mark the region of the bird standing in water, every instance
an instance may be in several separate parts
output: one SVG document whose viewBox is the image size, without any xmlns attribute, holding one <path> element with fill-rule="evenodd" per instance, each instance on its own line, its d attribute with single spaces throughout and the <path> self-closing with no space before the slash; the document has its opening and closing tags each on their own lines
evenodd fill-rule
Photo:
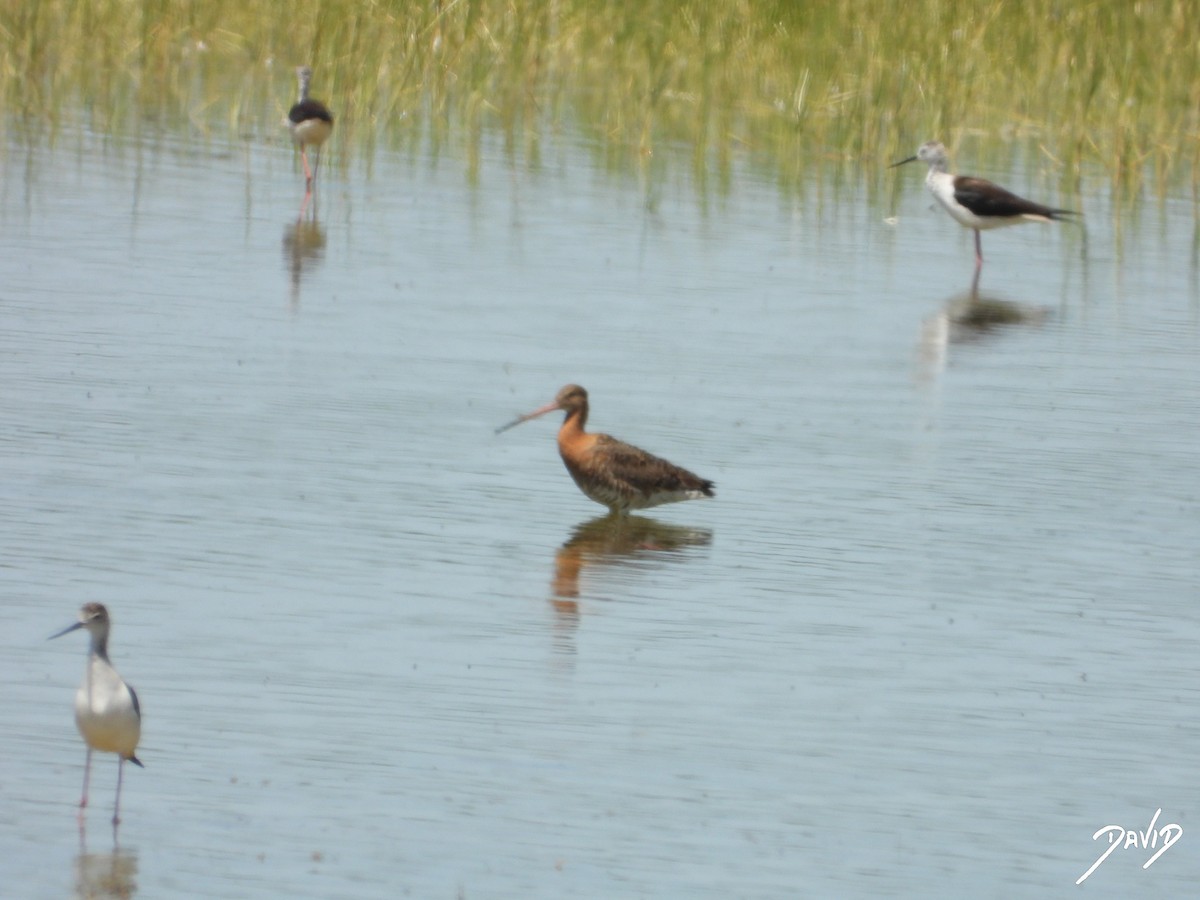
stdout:
<svg viewBox="0 0 1200 900">
<path fill-rule="evenodd" d="M 312 69 L 306 65 L 296 69 L 299 88 L 299 99 L 289 110 L 287 122 L 294 140 L 300 149 L 306 178 L 306 190 L 311 192 L 320 158 L 320 148 L 330 137 L 333 126 L 333 118 L 328 108 L 321 102 L 309 97 L 309 87 L 312 75 Z M 311 170 L 305 153 L 308 146 L 314 147 L 317 151 L 316 162 Z"/>
<path fill-rule="evenodd" d="M 128 761 L 142 767 L 135 753 L 140 736 L 140 706 L 134 689 L 126 684 L 109 660 L 107 650 L 110 622 L 107 609 L 101 603 L 88 603 L 81 608 L 79 621 L 50 637 L 56 638 L 81 628 L 88 630 L 90 638 L 89 656 L 84 678 L 75 696 L 75 716 L 77 727 L 87 745 L 83 793 L 80 803 L 79 820 L 83 824 L 83 811 L 87 805 L 92 750 L 117 753 L 119 758 L 117 788 L 112 821 L 114 826 L 119 824 L 119 807 L 124 761 Z"/>
<path fill-rule="evenodd" d="M 981 231 L 1034 221 L 1061 221 L 1065 216 L 1078 214 L 1069 210 L 1053 208 L 1025 199 L 985 179 L 948 173 L 948 153 L 941 142 L 931 141 L 921 145 L 916 155 L 892 164 L 892 168 L 914 161 L 926 162 L 929 167 L 925 181 L 927 187 L 937 201 L 960 224 L 975 231 L 976 275 L 982 268 Z"/>
<path fill-rule="evenodd" d="M 587 390 L 571 383 L 559 390 L 553 402 L 496 429 L 497 433 L 534 418 L 558 410 L 567 414 L 556 438 L 562 460 L 576 484 L 586 496 L 617 514 L 673 502 L 714 496 L 714 482 L 699 477 L 691 472 L 605 434 L 589 433 L 584 430 L 589 410 Z"/>
</svg>

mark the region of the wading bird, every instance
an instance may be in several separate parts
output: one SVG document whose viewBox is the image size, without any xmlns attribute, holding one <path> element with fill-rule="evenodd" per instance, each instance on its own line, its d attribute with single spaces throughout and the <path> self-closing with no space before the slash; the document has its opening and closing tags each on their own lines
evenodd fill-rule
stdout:
<svg viewBox="0 0 1200 900">
<path fill-rule="evenodd" d="M 144 766 L 135 754 L 140 735 L 141 714 L 137 696 L 132 687 L 126 684 L 109 660 L 107 650 L 110 622 L 107 609 L 101 603 L 88 603 L 81 608 L 79 621 L 50 637 L 55 638 L 82 628 L 88 631 L 90 638 L 89 656 L 84 678 L 75 696 L 75 716 L 77 727 L 88 747 L 79 817 L 81 825 L 87 804 L 91 758 L 94 750 L 119 754 L 117 787 L 112 822 L 114 826 L 119 824 L 119 806 L 124 762 L 128 760 L 140 767 Z"/>
<path fill-rule="evenodd" d="M 592 500 L 607 507 L 615 515 L 668 503 L 714 496 L 714 482 L 699 477 L 691 472 L 605 434 L 584 431 L 589 410 L 587 390 L 572 383 L 559 390 L 553 402 L 496 429 L 496 434 L 534 418 L 558 410 L 567 413 L 557 437 L 559 451 L 566 468 L 581 491 Z"/>
<path fill-rule="evenodd" d="M 309 89 L 312 73 L 312 69 L 306 65 L 296 69 L 299 89 L 298 101 L 289 110 L 287 122 L 294 140 L 300 149 L 306 178 L 306 189 L 310 191 L 315 181 L 316 171 L 320 161 L 320 148 L 330 137 L 333 126 L 333 118 L 328 108 L 321 102 L 309 97 Z M 310 146 L 317 150 L 316 161 L 313 168 L 309 167 L 306 150 Z"/>
<path fill-rule="evenodd" d="M 934 140 L 921 145 L 916 155 L 892 164 L 892 168 L 914 161 L 926 162 L 929 167 L 925 181 L 927 187 L 934 197 L 956 221 L 965 227 L 975 231 L 976 274 L 982 268 L 981 231 L 1029 222 L 1061 221 L 1065 216 L 1078 214 L 1069 210 L 1053 208 L 1022 198 L 987 180 L 970 176 L 954 175 L 948 172 L 948 157 L 944 145 Z"/>
</svg>

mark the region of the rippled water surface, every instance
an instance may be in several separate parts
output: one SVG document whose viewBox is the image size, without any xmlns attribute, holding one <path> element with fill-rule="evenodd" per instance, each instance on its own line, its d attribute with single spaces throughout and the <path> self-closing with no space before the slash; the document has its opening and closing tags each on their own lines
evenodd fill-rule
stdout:
<svg viewBox="0 0 1200 900">
<path fill-rule="evenodd" d="M 715 198 L 678 177 L 621 178 L 596 166 L 591 148 L 564 139 L 533 168 L 487 146 L 476 181 L 453 155 L 326 169 L 315 218 L 295 224 L 303 184 L 286 144 L 117 143 L 69 130 L 52 146 L 6 145 L 0 194 L 0 529 L 4 550 L 0 874 L 26 896 L 546 897 L 1047 896 L 1066 894 L 1107 845 L 1098 828 L 1179 824 L 1184 834 L 1147 870 L 1151 848 L 1115 851 L 1084 884 L 1091 896 L 1187 896 L 1200 878 L 1197 557 L 1200 540 L 1200 309 L 1191 202 L 1119 215 L 1091 195 L 1082 228 L 1033 226 L 985 234 L 984 305 L 963 311 L 974 256 L 970 236 L 929 203 L 918 172 L 900 169 L 896 204 L 883 209 L 853 186 L 789 199 L 745 169 Z M 718 498 L 654 509 L 616 528 L 574 487 L 555 453 L 553 416 L 495 436 L 494 427 L 547 401 L 567 381 L 590 389 L 592 424 L 714 479 Z M 108 825 L 116 764 L 99 756 L 83 844 L 74 823 L 85 754 L 70 715 L 86 652 L 82 635 L 46 642 L 87 600 L 107 603 L 114 619 L 112 659 L 142 696 L 144 770 L 127 770 L 118 852 Z M 1041 183 L 1017 171 L 987 174 L 1029 193 Z"/>
</svg>

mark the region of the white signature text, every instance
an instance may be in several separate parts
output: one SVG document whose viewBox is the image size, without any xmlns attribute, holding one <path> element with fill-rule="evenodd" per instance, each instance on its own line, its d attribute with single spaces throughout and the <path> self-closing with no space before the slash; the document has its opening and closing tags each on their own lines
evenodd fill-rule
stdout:
<svg viewBox="0 0 1200 900">
<path fill-rule="evenodd" d="M 1102 835 L 1107 835 L 1110 844 L 1085 873 L 1076 881 L 1077 885 L 1083 883 L 1117 848 L 1139 848 L 1156 850 L 1141 867 L 1146 870 L 1168 849 L 1176 843 L 1183 833 L 1182 827 L 1174 823 L 1164 825 L 1156 830 L 1155 825 L 1162 811 L 1160 807 L 1155 813 L 1145 831 L 1128 830 L 1118 825 L 1108 825 L 1098 830 L 1093 836 L 1093 840 L 1099 840 Z"/>
</svg>

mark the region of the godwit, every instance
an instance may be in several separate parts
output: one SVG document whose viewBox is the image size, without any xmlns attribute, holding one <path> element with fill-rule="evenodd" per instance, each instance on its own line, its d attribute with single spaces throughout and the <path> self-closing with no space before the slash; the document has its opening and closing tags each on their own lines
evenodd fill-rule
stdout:
<svg viewBox="0 0 1200 900">
<path fill-rule="evenodd" d="M 140 735 L 140 709 L 137 695 L 113 667 L 107 655 L 107 641 L 110 629 L 110 620 L 106 607 L 99 603 L 88 603 L 81 608 L 79 621 L 50 637 L 56 638 L 81 628 L 86 629 L 90 636 L 89 658 L 84 678 L 75 698 L 75 716 L 77 727 L 87 745 L 84 781 L 79 817 L 82 825 L 83 811 L 87 804 L 92 750 L 117 753 L 119 757 L 117 789 L 112 824 L 119 825 L 119 806 L 124 762 L 128 760 L 142 768 L 135 754 Z"/>
<path fill-rule="evenodd" d="M 559 390 L 553 402 L 496 429 L 496 433 L 555 410 L 562 410 L 567 414 L 557 436 L 559 452 L 566 467 L 576 484 L 586 496 L 618 515 L 667 503 L 714 496 L 713 483 L 673 464 L 605 434 L 584 432 L 589 409 L 586 389 L 572 383 Z"/>
<path fill-rule="evenodd" d="M 940 142 L 930 141 L 921 145 L 916 155 L 893 164 L 889 169 L 917 160 L 928 163 L 926 186 L 936 199 L 956 221 L 975 232 L 976 273 L 982 268 L 981 231 L 1033 221 L 1045 222 L 1059 220 L 1068 215 L 1078 215 L 1073 211 L 1048 207 L 1018 196 L 985 179 L 948 173 L 947 149 Z"/>
<path fill-rule="evenodd" d="M 310 98 L 308 94 L 312 71 L 307 65 L 296 69 L 298 79 L 299 93 L 298 101 L 290 109 L 288 115 L 288 124 L 294 140 L 300 148 L 306 179 L 306 189 L 311 189 L 315 179 L 315 167 L 319 167 L 320 158 L 319 148 L 330 137 L 333 126 L 333 118 L 328 108 L 320 101 Z M 314 169 L 310 170 L 306 152 L 307 145 L 317 149 L 317 157 Z"/>
</svg>

